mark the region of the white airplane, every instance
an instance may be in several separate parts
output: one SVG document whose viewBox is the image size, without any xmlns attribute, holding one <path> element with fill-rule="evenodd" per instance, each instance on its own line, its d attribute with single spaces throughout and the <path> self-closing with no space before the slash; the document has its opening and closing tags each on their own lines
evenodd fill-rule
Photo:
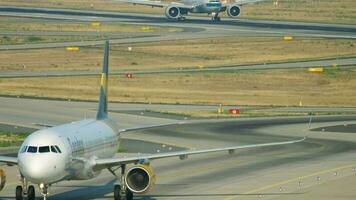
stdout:
<svg viewBox="0 0 356 200">
<path fill-rule="evenodd" d="M 159 1 L 147 0 L 116 0 L 117 2 L 130 3 L 137 5 L 144 5 L 154 7 L 158 7 L 165 8 L 165 14 L 168 19 L 184 20 L 186 15 L 189 13 L 206 13 L 212 16 L 212 21 L 220 21 L 219 13 L 226 11 L 229 17 L 238 17 L 241 13 L 241 6 L 248 4 L 256 3 L 261 2 L 267 0 L 237 0 L 232 3 L 224 3 L 220 0 L 181 0 L 178 2 L 171 2 L 171 3 Z"/>
<path fill-rule="evenodd" d="M 92 179 L 100 174 L 102 170 L 107 169 L 116 177 L 118 177 L 118 182 L 114 187 L 114 199 L 119 200 L 123 197 L 128 200 L 133 200 L 133 193 L 140 194 L 145 193 L 154 185 L 155 175 L 149 163 L 156 159 L 161 159 L 169 157 L 178 157 L 185 160 L 189 155 L 225 151 L 232 153 L 238 149 L 251 148 L 291 144 L 303 141 L 305 138 L 298 140 L 280 142 L 256 144 L 197 150 L 192 150 L 152 154 L 146 154 L 124 157 L 115 157 L 117 151 L 121 133 L 136 130 L 161 126 L 167 126 L 167 124 L 126 129 L 119 129 L 116 123 L 109 118 L 107 110 L 108 73 L 109 53 L 109 41 L 105 43 L 103 70 L 102 69 L 99 103 L 97 115 L 95 119 L 87 119 L 71 123 L 40 130 L 33 133 L 26 138 L 19 150 L 17 157 L 0 156 L 0 162 L 5 163 L 11 166 L 16 165 L 18 166 L 21 182 L 16 188 L 16 200 L 22 200 L 26 195 L 28 200 L 35 200 L 35 187 L 28 182 L 38 185 L 44 200 L 47 199 L 49 194 L 49 188 L 52 184 L 63 181 Z M 0 169 L 0 175 L 2 180 L 2 184 L 0 188 L 4 187 L 5 172 Z M 116 175 L 117 169 L 121 169 L 121 176 Z M 133 164 L 128 170 L 126 166 L 129 164 Z"/>
</svg>

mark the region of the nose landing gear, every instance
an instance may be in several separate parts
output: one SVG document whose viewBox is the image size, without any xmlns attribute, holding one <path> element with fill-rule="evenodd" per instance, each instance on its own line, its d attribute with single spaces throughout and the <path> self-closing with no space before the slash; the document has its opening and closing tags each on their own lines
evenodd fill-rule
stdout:
<svg viewBox="0 0 356 200">
<path fill-rule="evenodd" d="M 221 19 L 218 15 L 220 13 L 213 13 L 212 18 L 213 23 L 214 22 L 218 22 L 222 20 Z"/>
<path fill-rule="evenodd" d="M 39 185 L 39 187 L 41 191 L 42 197 L 43 195 L 43 200 L 47 200 L 48 198 L 49 193 L 48 190 L 49 186 L 42 183 L 42 184 Z"/>
<path fill-rule="evenodd" d="M 28 186 L 28 182 L 22 175 L 21 178 L 21 185 L 19 185 L 16 187 L 15 196 L 16 194 L 15 199 L 18 200 L 23 200 L 24 196 L 28 195 L 27 196 L 27 199 L 30 200 L 35 200 L 35 190 L 34 186 L 30 185 L 31 186 L 27 187 Z"/>
</svg>

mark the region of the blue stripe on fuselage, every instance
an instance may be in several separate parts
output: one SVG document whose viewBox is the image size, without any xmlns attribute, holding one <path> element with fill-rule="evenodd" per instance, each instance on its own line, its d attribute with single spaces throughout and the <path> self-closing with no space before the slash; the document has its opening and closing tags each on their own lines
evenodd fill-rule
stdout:
<svg viewBox="0 0 356 200">
<path fill-rule="evenodd" d="M 208 7 L 221 7 L 222 5 L 222 3 L 220 2 L 210 2 L 205 5 Z"/>
</svg>

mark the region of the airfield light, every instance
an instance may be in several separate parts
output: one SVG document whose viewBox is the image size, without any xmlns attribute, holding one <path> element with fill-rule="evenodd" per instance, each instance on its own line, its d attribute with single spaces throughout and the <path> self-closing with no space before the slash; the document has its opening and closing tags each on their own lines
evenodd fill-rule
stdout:
<svg viewBox="0 0 356 200">
<path fill-rule="evenodd" d="M 92 22 L 91 25 L 93 27 L 98 27 L 102 24 L 99 22 Z"/>
<path fill-rule="evenodd" d="M 80 49 L 80 47 L 66 47 L 66 50 L 69 51 L 79 51 Z"/>
<path fill-rule="evenodd" d="M 152 28 L 148 26 L 145 26 L 141 27 L 141 30 L 144 31 L 150 31 L 151 29 Z"/>
<path fill-rule="evenodd" d="M 291 41 L 295 38 L 292 36 L 285 36 L 282 38 L 286 41 Z"/>
<path fill-rule="evenodd" d="M 324 71 L 324 68 L 322 67 L 315 67 L 313 68 L 308 68 L 308 71 L 311 72 L 315 72 L 320 73 Z"/>
<path fill-rule="evenodd" d="M 127 73 L 126 76 L 128 78 L 133 78 L 133 74 L 131 73 Z"/>
<path fill-rule="evenodd" d="M 240 109 L 234 108 L 232 109 L 230 109 L 229 112 L 231 114 L 236 115 L 240 114 Z"/>
</svg>

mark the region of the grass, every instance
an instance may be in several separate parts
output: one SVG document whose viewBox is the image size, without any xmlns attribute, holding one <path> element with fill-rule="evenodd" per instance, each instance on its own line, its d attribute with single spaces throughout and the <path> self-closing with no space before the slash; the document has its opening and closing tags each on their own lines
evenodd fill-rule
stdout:
<svg viewBox="0 0 356 200">
<path fill-rule="evenodd" d="M 72 32 L 99 32 L 103 33 L 110 32 L 120 33 L 147 32 L 178 32 L 183 29 L 177 28 L 170 28 L 155 26 L 126 25 L 120 24 L 116 24 L 112 22 L 100 22 L 102 23 L 94 22 L 58 22 L 58 20 L 48 20 L 27 18 L 11 17 L 0 17 L 0 30 L 25 31 L 49 31 Z"/>
<path fill-rule="evenodd" d="M 122 153 L 127 152 L 127 148 L 126 148 L 121 145 L 120 145 L 117 150 L 118 153 Z"/>
<path fill-rule="evenodd" d="M 41 43 L 62 42 L 68 42 L 83 41 L 102 40 L 107 39 L 112 37 L 100 36 L 14 36 L 10 36 L 4 35 L 6 36 L 0 36 L 0 45 L 4 45 L 25 44 Z"/>
<path fill-rule="evenodd" d="M 16 133 L 4 132 L 0 132 L 0 147 L 10 147 L 19 146 L 29 134 L 30 133 Z"/>
<path fill-rule="evenodd" d="M 112 45 L 110 54 L 111 70 L 135 70 L 200 67 L 205 67 L 247 64 L 291 61 L 299 61 L 330 58 L 356 56 L 356 40 L 339 39 L 301 38 L 296 38 L 292 41 L 284 41 L 282 37 L 246 37 L 233 36 L 229 37 L 222 37 L 193 40 L 157 42 L 132 44 Z M 27 50 L 2 51 L 0 55 L 0 60 L 8 60 L 0 65 L 0 70 L 25 70 L 29 71 L 72 70 L 99 70 L 102 62 L 102 47 L 86 47 L 77 52 L 69 52 L 62 48 Z M 131 52 L 127 49 L 131 47 Z M 26 65 L 26 69 L 22 68 Z"/>
<path fill-rule="evenodd" d="M 111 76 L 110 80 L 109 95 L 111 101 L 122 102 L 132 102 L 178 104 L 249 105 L 284 106 L 298 106 L 300 101 L 306 106 L 356 106 L 356 93 L 354 92 L 356 85 L 356 71 L 354 67 L 343 69 L 326 69 L 329 70 L 338 70 L 333 77 L 329 75 L 332 72 L 316 73 L 309 72 L 305 69 L 283 70 L 249 71 L 194 73 L 164 74 L 136 75 L 131 79 L 125 78 L 125 76 Z M 99 77 L 54 77 L 52 78 L 25 78 L 3 79 L 0 83 L 0 94 L 16 96 L 21 95 L 40 97 L 87 100 L 97 101 Z"/>
<path fill-rule="evenodd" d="M 280 20 L 301 21 L 335 23 L 356 24 L 356 14 L 355 10 L 356 6 L 356 1 L 352 0 L 279 0 L 279 4 L 276 6 L 272 0 L 257 4 L 247 5 L 242 7 L 241 17 L 246 18 L 263 19 Z M 16 0 L 1 0 L 0 5 L 28 6 L 35 7 L 69 8 L 77 9 L 96 10 L 108 10 L 118 12 L 127 12 L 152 13 L 164 15 L 164 9 L 158 8 L 153 8 L 145 6 L 134 6 L 130 4 L 124 4 L 109 0 L 93 0 L 89 2 L 84 0 L 78 0 L 74 1 L 66 0 L 34 0 L 30 1 Z"/>
</svg>

